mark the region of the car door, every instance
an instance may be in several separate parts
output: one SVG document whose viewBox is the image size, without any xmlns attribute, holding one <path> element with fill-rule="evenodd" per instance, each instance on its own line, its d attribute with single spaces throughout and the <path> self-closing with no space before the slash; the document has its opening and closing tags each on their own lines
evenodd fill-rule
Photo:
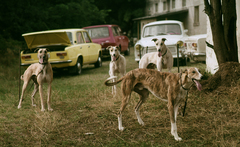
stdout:
<svg viewBox="0 0 240 147">
<path fill-rule="evenodd" d="M 89 59 L 89 62 L 93 62 L 92 63 L 96 61 L 97 61 L 98 55 L 98 51 L 95 46 L 95 43 L 93 43 L 87 32 L 83 32 L 83 36 L 85 40 L 87 47 Z"/>
<path fill-rule="evenodd" d="M 77 42 L 76 49 L 79 55 L 80 54 L 81 54 L 83 58 L 83 64 L 88 63 L 90 59 L 88 51 L 88 45 L 89 44 L 85 43 L 85 40 L 81 31 L 80 31 L 76 33 Z"/>
<path fill-rule="evenodd" d="M 115 28 L 119 35 L 119 38 L 121 38 L 121 43 L 122 51 L 126 51 L 128 47 L 128 37 L 124 35 L 123 34 L 120 27 L 116 26 L 118 27 L 115 27 Z"/>
</svg>

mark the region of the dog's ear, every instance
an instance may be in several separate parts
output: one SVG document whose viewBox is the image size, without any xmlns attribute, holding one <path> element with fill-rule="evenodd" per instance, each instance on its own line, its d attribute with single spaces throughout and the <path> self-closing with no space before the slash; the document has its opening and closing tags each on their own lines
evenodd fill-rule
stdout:
<svg viewBox="0 0 240 147">
<path fill-rule="evenodd" d="M 47 52 L 50 52 L 50 49 L 46 48 Z"/>
<path fill-rule="evenodd" d="M 166 39 L 167 40 L 166 38 L 162 38 L 162 40 L 164 43 Z"/>
<path fill-rule="evenodd" d="M 154 39 L 150 40 L 155 42 L 159 39 L 155 38 L 152 38 Z"/>
<path fill-rule="evenodd" d="M 120 51 L 120 47 L 118 46 L 116 46 L 116 48 L 119 52 Z"/>
<path fill-rule="evenodd" d="M 186 68 L 183 72 L 187 74 L 188 74 L 187 70 L 188 71 Z"/>
<path fill-rule="evenodd" d="M 181 76 L 182 80 L 181 78 L 182 81 L 182 83 L 183 85 L 186 81 L 188 76 L 188 72 L 186 68 L 183 72 L 181 69 L 182 78 Z"/>
<path fill-rule="evenodd" d="M 105 49 L 109 50 L 112 46 L 109 46 Z"/>
<path fill-rule="evenodd" d="M 34 51 L 35 53 L 39 51 L 38 50 L 41 48 L 36 48 Z"/>
</svg>

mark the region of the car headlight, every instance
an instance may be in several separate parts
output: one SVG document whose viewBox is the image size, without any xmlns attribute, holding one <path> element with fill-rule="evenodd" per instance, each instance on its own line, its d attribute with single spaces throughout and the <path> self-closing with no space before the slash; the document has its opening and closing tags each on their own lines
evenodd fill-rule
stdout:
<svg viewBox="0 0 240 147">
<path fill-rule="evenodd" d="M 141 45 L 137 45 L 136 44 L 135 49 L 139 51 L 141 49 Z"/>
<path fill-rule="evenodd" d="M 179 41 L 176 43 L 180 46 L 178 47 L 184 47 L 184 45 L 183 41 Z"/>
</svg>

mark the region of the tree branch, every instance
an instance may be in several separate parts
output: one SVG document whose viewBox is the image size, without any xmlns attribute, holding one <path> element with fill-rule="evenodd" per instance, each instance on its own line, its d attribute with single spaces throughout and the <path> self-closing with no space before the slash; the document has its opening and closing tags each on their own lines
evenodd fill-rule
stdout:
<svg viewBox="0 0 240 147">
<path fill-rule="evenodd" d="M 212 12 L 212 6 L 209 4 L 208 0 L 204 0 L 205 7 L 204 12 L 209 16 Z"/>
</svg>

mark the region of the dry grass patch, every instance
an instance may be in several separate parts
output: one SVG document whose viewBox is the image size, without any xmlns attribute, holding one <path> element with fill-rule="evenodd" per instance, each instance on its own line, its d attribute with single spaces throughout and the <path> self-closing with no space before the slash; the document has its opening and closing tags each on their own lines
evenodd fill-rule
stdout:
<svg viewBox="0 0 240 147">
<path fill-rule="evenodd" d="M 0 69 L 6 69 L 6 73 L 1 73 L 0 75 L 7 78 L 0 78 L 0 110 L 1 114 L 0 119 L 0 146 L 180 146 L 240 146 L 239 110 L 240 82 L 236 82 L 235 86 L 212 92 L 199 92 L 194 90 L 190 91 L 185 117 L 182 116 L 182 110 L 180 107 L 177 124 L 179 136 L 184 140 L 180 142 L 176 142 L 170 132 L 171 126 L 166 102 L 161 101 L 152 95 L 150 95 L 147 101 L 142 106 L 140 110 L 140 114 L 146 126 L 140 126 L 134 112 L 134 108 L 138 101 L 138 95 L 133 92 L 127 108 L 123 111 L 123 121 L 124 131 L 118 131 L 117 113 L 121 104 L 120 83 L 117 87 L 118 96 L 113 97 L 111 87 L 107 87 L 102 83 L 108 78 L 109 60 L 103 61 L 103 67 L 95 69 L 93 65 L 85 66 L 83 70 L 83 74 L 79 76 L 75 76 L 64 73 L 54 73 L 54 79 L 52 85 L 52 104 L 53 112 L 40 112 L 40 104 L 39 93 L 37 93 L 35 98 L 37 106 L 32 108 L 30 98 L 33 88 L 26 93 L 21 110 L 17 109 L 18 101 L 18 83 L 17 78 L 18 68 L 14 65 Z M 127 71 L 139 67 L 132 55 L 126 57 L 127 63 Z M 187 64 L 190 66 L 196 66 L 204 69 L 205 65 L 201 63 L 196 64 L 192 62 Z M 47 85 L 44 85 L 44 99 L 46 104 L 46 97 Z M 177 72 L 177 68 L 173 67 L 173 72 Z M 181 68 L 185 69 L 188 66 Z"/>
</svg>

